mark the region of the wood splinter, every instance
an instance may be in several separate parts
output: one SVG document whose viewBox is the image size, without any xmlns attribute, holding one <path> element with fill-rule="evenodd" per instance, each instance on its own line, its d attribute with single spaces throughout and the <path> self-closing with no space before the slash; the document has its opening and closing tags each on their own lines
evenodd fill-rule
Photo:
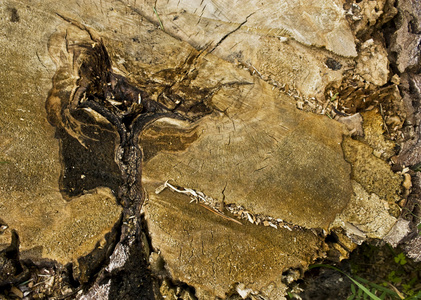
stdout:
<svg viewBox="0 0 421 300">
<path fill-rule="evenodd" d="M 164 184 L 158 187 L 155 191 L 156 195 L 157 194 L 161 193 L 164 189 L 168 187 L 169 188 L 173 191 L 175 192 L 189 195 L 192 199 L 190 203 L 195 202 L 206 209 L 210 211 L 227 220 L 234 222 L 238 224 L 243 225 L 242 223 L 234 219 L 223 214 L 223 213 L 212 207 L 207 204 L 210 201 L 207 201 L 208 196 L 205 196 L 202 192 L 198 192 L 192 189 L 186 188 L 182 188 L 185 190 L 181 190 L 172 185 L 168 183 L 168 179 Z M 201 200 L 203 203 L 198 202 Z"/>
</svg>

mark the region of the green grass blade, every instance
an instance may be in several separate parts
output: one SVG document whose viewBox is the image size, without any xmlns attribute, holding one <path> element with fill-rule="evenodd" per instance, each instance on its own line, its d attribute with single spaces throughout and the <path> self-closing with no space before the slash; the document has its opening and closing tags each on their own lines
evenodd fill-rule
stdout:
<svg viewBox="0 0 421 300">
<path fill-rule="evenodd" d="M 367 280 L 356 275 L 353 275 L 353 279 L 354 278 L 360 282 L 367 284 L 379 291 L 385 292 L 388 295 L 396 297 L 399 297 L 399 295 L 394 291 L 385 287 L 371 282 Z"/>
<path fill-rule="evenodd" d="M 316 264 L 308 267 L 311 269 L 318 267 L 323 267 L 332 269 L 341 273 L 346 276 L 360 289 L 369 296 L 370 296 L 371 299 L 376 300 L 381 300 L 381 299 L 372 293 L 362 284 L 357 281 L 347 274 L 345 273 L 341 270 L 335 267 L 328 265 L 320 264 Z"/>
<path fill-rule="evenodd" d="M 164 27 L 161 20 L 155 7 L 154 5 L 153 10 L 158 19 L 161 30 L 165 31 L 164 30 Z"/>
<path fill-rule="evenodd" d="M 407 298 L 404 299 L 406 300 L 414 300 L 421 299 L 421 291 L 418 292 L 418 293 L 414 295 Z"/>
<path fill-rule="evenodd" d="M 363 285 L 357 281 L 353 279 L 353 278 L 342 272 L 345 275 L 365 293 L 372 299 L 377 300 L 381 300 L 381 299 L 372 293 Z"/>
</svg>

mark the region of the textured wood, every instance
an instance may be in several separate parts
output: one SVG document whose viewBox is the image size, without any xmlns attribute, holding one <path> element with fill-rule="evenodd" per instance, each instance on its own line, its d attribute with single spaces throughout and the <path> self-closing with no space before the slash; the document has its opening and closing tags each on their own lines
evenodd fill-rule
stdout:
<svg viewBox="0 0 421 300">
<path fill-rule="evenodd" d="M 364 144 L 364 155 L 343 157 L 343 135 L 347 133 L 342 125 L 326 117 L 299 111 L 285 84 L 309 96 L 321 96 L 328 83 L 342 78 L 344 69 L 357 64 L 353 35 L 344 19 L 341 1 L 291 3 L 275 1 L 242 3 L 220 1 L 211 9 L 211 1 L 157 2 L 88 0 L 81 5 L 76 1 L 42 1 L 32 6 L 9 0 L 2 7 L 1 41 L 5 46 L 0 49 L 1 106 L 4 116 L 0 120 L 0 181 L 6 185 L 0 191 L 0 213 L 5 222 L 19 233 L 24 257 L 55 260 L 63 264 L 76 260 L 104 243 L 104 237 L 118 220 L 122 209 L 116 203 L 116 190 L 121 186 L 119 200 L 139 220 L 140 209 L 131 200 L 143 201 L 143 190 L 149 196 L 143 208 L 154 254 L 160 253 L 173 280 L 186 283 L 196 288 L 198 295 L 222 296 L 240 282 L 257 293 L 280 300 L 285 290 L 282 274 L 289 280 L 315 260 L 326 255 L 325 233 L 336 228 L 348 230 L 346 221 L 356 228 L 373 219 L 372 213 L 365 215 L 358 208 L 358 191 L 364 196 L 364 203 L 374 201 L 377 208 L 385 203 L 378 196 L 369 195 L 354 181 L 366 159 L 390 173 L 389 166 L 373 158 L 370 147 Z M 217 212 L 209 205 L 190 203 L 191 197 L 167 189 L 156 195 L 156 189 L 168 180 L 182 192 L 192 191 L 210 199 L 221 211 Z M 386 224 L 374 222 L 368 230 L 381 239 L 396 219 L 389 217 Z M 247 210 L 249 220 L 232 221 L 235 216 L 226 211 L 230 206 Z M 248 224 L 255 217 L 279 220 L 277 231 L 268 224 Z M 120 251 L 126 255 L 115 267 L 117 273 L 132 253 L 120 243 L 114 256 Z M 397 201 L 396 187 L 389 190 L 380 188 L 369 192 L 386 191 L 381 197 Z M 400 178 L 393 175 L 394 187 L 399 186 Z M 1 235 L 1 244 L 8 243 L 7 235 Z M 107 291 L 107 286 L 99 281 L 97 285 Z M 163 29 L 159 25 L 157 16 L 162 17 Z"/>
</svg>

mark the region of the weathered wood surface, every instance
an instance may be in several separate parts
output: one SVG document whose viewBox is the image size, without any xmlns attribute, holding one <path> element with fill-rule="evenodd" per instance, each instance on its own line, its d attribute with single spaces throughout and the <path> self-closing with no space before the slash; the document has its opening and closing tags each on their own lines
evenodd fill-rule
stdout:
<svg viewBox="0 0 421 300">
<path fill-rule="evenodd" d="M 277 299 L 285 294 L 287 286 L 280 275 L 290 269 L 300 269 L 318 256 L 320 251 L 323 247 L 323 242 L 309 230 L 291 231 L 285 228 L 277 229 L 270 227 L 259 226 L 246 222 L 241 225 L 225 219 L 198 205 L 191 204 L 188 196 L 176 194 L 168 190 L 158 195 L 151 193 L 145 209 L 152 239 L 155 245 L 159 245 L 160 256 L 166 261 L 166 268 L 174 278 L 188 283 L 196 288 L 196 294 L 201 300 L 215 295 L 224 299 L 226 292 L 235 287 L 236 283 L 243 283 L 250 291 L 259 292 L 273 299 Z M 149 187 L 158 187 L 156 184 Z"/>
<path fill-rule="evenodd" d="M 192 39 L 204 38 L 205 31 L 209 33 L 207 38 L 210 42 L 211 49 L 219 42 L 218 37 L 222 38 L 233 31 L 232 30 L 216 29 L 221 25 L 238 30 L 254 33 L 255 32 L 263 36 L 290 37 L 301 43 L 318 47 L 323 47 L 339 55 L 355 57 L 357 54 L 353 36 L 348 23 L 346 21 L 341 1 L 272 1 L 258 2 L 254 1 L 245 3 L 241 1 L 160 1 L 155 3 L 151 1 L 140 4 L 130 3 L 135 7 L 142 7 L 144 12 L 150 12 L 144 8 L 155 6 L 160 13 L 162 19 L 170 31 L 175 31 L 183 40 Z"/>
<path fill-rule="evenodd" d="M 279 300 L 287 287 L 279 275 L 285 272 L 287 281 L 297 279 L 297 272 L 319 257 L 324 257 L 330 246 L 323 241 L 329 230 L 344 230 L 359 243 L 367 237 L 383 238 L 396 221 L 401 177 L 393 175 L 386 163 L 374 156 L 367 140 L 349 142 L 357 151 L 344 151 L 343 136 L 348 134 L 343 125 L 326 117 L 299 111 L 285 84 L 306 95 L 324 99 L 325 85 L 342 78 L 345 68 L 356 67 L 364 53 L 357 57 L 353 32 L 345 19 L 341 1 L 318 2 L 297 6 L 284 2 L 286 14 L 277 19 L 279 8 L 273 0 L 256 9 L 250 1 L 246 5 L 219 3 L 219 12 L 211 9 L 210 2 L 162 3 L 89 0 L 79 6 L 78 1 L 44 1 L 29 5 L 14 0 L 2 5 L 1 68 L 1 106 L 4 116 L 0 121 L 2 156 L 1 172 L 0 213 L 10 229 L 16 229 L 21 237 L 23 253 L 34 260 L 49 259 L 65 264 L 91 251 L 119 219 L 121 211 L 116 198 L 128 209 L 141 210 L 130 199 L 147 199 L 143 208 L 154 255 L 161 254 L 166 269 L 156 267 L 155 272 L 192 285 L 202 297 L 223 297 L 240 282 L 251 291 Z M 167 117 L 147 122 L 140 134 L 130 141 L 137 141 L 143 156 L 122 142 L 136 126 L 134 120 L 143 116 L 154 117 L 153 109 Z M 136 152 L 134 161 L 125 161 L 120 156 L 122 147 Z M 373 188 L 370 179 L 380 170 L 386 179 Z M 86 107 L 85 101 L 103 106 L 106 116 Z M 107 98 L 120 86 L 124 87 L 123 99 Z M 385 222 L 373 221 L 372 209 L 381 210 Z M 238 52 L 244 56 L 237 65 L 229 54 Z M 368 62 L 361 75 L 370 73 L 376 66 Z M 370 161 L 374 167 L 366 169 L 361 158 Z M 160 29 L 157 14 L 162 18 L 165 32 Z M 382 185 L 390 187 L 385 194 L 379 195 Z M 126 190 L 117 195 L 118 186 L 129 186 Z M 1 235 L 2 244 L 8 244 L 8 236 Z M 85 62 L 101 61 L 90 68 Z M 271 20 L 280 20 L 271 31 Z M 378 61 L 383 61 L 384 53 L 379 50 Z M 337 245 L 342 251 L 338 257 L 346 257 L 346 251 Z M 118 121 L 125 126 L 126 131 L 118 129 Z M 142 186 L 135 179 L 142 173 Z M 287 42 L 278 36 L 287 32 Z M 330 58 L 336 62 L 329 66 L 326 62 Z M 123 261 L 112 268 L 123 268 Z M 387 74 L 382 66 L 378 74 Z M 196 194 L 196 203 L 189 203 Z"/>
<path fill-rule="evenodd" d="M 256 213 L 282 219 L 290 223 L 306 228 L 322 228 L 327 230 L 337 213 L 342 210 L 351 197 L 350 166 L 344 159 L 341 146 L 342 136 L 345 131 L 340 124 L 327 118 L 298 111 L 288 98 L 275 91 L 267 84 L 253 79 L 248 73 L 231 69 L 227 63 L 207 57 L 203 61 L 199 58 L 195 64 L 196 77 L 191 86 L 209 87 L 212 82 L 219 82 L 217 89 L 206 102 L 215 112 L 188 126 L 190 139 L 187 146 L 182 147 L 181 152 L 176 149 L 163 150 L 144 163 L 144 180 L 171 181 L 177 185 L 199 191 L 210 197 L 226 203 L 242 206 Z M 156 122 L 141 135 L 141 141 L 147 137 L 149 144 L 142 147 L 147 153 L 149 147 L 156 148 L 152 141 L 164 139 L 166 127 L 173 131 L 178 127 L 175 122 L 165 125 L 165 120 Z M 214 70 L 214 77 L 206 65 L 210 65 Z M 183 132 L 181 130 L 179 140 L 182 145 Z M 195 141 L 190 141 L 194 135 Z"/>
<path fill-rule="evenodd" d="M 415 1 L 400 2 L 399 9 L 399 19 L 395 20 L 396 31 L 392 37 L 391 48 L 393 52 L 397 54 L 394 62 L 403 74 L 400 89 L 405 104 L 408 110 L 408 118 L 407 123 L 410 124 L 410 131 L 411 138 L 406 141 L 402 146 L 402 150 L 397 163 L 402 166 L 411 166 L 415 169 L 421 165 L 421 133 L 420 129 L 421 111 L 420 98 L 421 100 L 421 78 L 420 74 L 421 66 L 420 53 L 417 49 L 421 39 L 420 29 L 421 25 L 421 7 L 419 2 Z M 417 172 L 412 179 L 413 188 L 408 200 L 412 204 L 410 209 L 414 208 L 419 206 L 421 201 L 421 178 L 420 173 Z M 409 256 L 417 261 L 421 261 L 421 236 L 415 235 L 416 237 L 406 242 L 405 248 Z M 414 210 L 413 223 L 417 224 L 421 212 Z"/>
<path fill-rule="evenodd" d="M 67 145 L 55 137 L 55 129 L 48 123 L 45 101 L 50 89 L 55 68 L 53 61 L 49 57 L 47 48 L 50 36 L 61 21 L 57 16 L 47 10 L 31 6 L 27 7 L 22 3 L 2 3 L 1 50 L 1 124 L 1 166 L 0 215 L 9 228 L 17 230 L 21 240 L 22 257 L 36 260 L 49 259 L 55 260 L 63 264 L 88 254 L 95 249 L 97 243 L 105 244 L 105 233 L 109 232 L 120 217 L 122 209 L 118 205 L 111 189 L 101 185 L 81 186 L 82 181 L 104 181 L 100 163 L 91 168 L 86 160 L 78 161 L 79 157 L 77 145 Z M 1 244 L 9 244 L 10 231 L 1 237 Z M 12 19 L 14 8 L 20 19 Z M 72 183 L 66 184 L 66 176 L 71 177 Z M 83 195 L 83 190 L 91 190 Z M 112 155 L 109 163 L 113 163 Z M 76 186 L 77 192 L 72 191 Z"/>
<path fill-rule="evenodd" d="M 347 204 L 351 197 L 350 167 L 343 157 L 341 143 L 344 130 L 341 125 L 323 117 L 304 113 L 296 110 L 291 100 L 275 91 L 267 84 L 255 79 L 247 72 L 233 68 L 226 62 L 209 55 L 195 59 L 184 80 L 189 82 L 192 90 L 207 89 L 213 93 L 203 101 L 214 112 L 193 123 L 163 119 L 154 122 L 141 134 L 140 143 L 145 154 L 143 173 L 143 182 L 149 196 L 144 208 L 152 240 L 163 257 L 172 276 L 195 286 L 198 294 L 203 296 L 210 291 L 220 297 L 238 281 L 254 291 L 262 291 L 274 299 L 282 295 L 285 286 L 276 274 L 290 268 L 302 268 L 317 256 L 323 240 L 304 228 L 291 232 L 287 227 L 276 230 L 262 225 L 236 225 L 195 204 L 189 204 L 191 197 L 166 191 L 156 195 L 155 190 L 166 181 L 181 187 L 195 190 L 214 200 L 214 208 L 230 204 L 242 207 L 251 213 L 284 220 L 292 228 L 298 225 L 305 228 L 326 229 Z M 266 235 L 272 236 L 272 241 L 267 245 Z M 272 288 L 268 286 L 268 282 L 273 282 Z"/>
<path fill-rule="evenodd" d="M 342 1 L 254 1 L 245 3 L 241 1 L 159 1 L 130 1 L 124 1 L 152 21 L 159 22 L 150 7 L 155 6 L 166 32 L 189 43 L 199 49 L 205 49 L 226 60 L 246 66 L 265 79 L 269 79 L 288 90 L 296 92 L 295 88 L 307 97 L 322 97 L 324 88 L 329 82 L 340 79 L 344 70 L 354 61 L 345 57 L 355 57 L 357 53 L 353 34 L 346 19 Z M 341 67 L 332 69 L 326 65 L 327 59 L 336 60 Z M 309 44 L 330 51 L 310 51 Z"/>
</svg>

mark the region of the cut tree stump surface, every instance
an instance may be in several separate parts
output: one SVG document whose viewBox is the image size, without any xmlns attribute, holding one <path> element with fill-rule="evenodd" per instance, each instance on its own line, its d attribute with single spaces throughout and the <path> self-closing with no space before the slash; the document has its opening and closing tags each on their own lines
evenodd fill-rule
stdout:
<svg viewBox="0 0 421 300">
<path fill-rule="evenodd" d="M 150 241 L 151 258 L 158 255 L 164 263 L 164 268 L 150 264 L 156 274 L 194 287 L 199 297 L 223 297 L 238 286 L 246 287 L 238 293 L 259 293 L 273 299 L 282 299 L 288 285 L 311 263 L 333 251 L 340 260 L 358 243 L 369 237 L 382 239 L 393 226 L 400 211 L 401 176 L 392 173 L 388 164 L 377 153 L 390 153 L 394 145 L 375 141 L 383 132 L 376 127 L 380 116 L 378 110 L 366 115 L 360 130 L 373 134 L 354 140 L 344 125 L 327 117 L 297 110 L 304 100 L 312 105 L 325 97 L 325 87 L 341 82 L 345 69 L 358 65 L 354 34 L 345 19 L 342 4 L 336 1 L 310 3 L 297 6 L 281 1 L 284 14 L 274 28 L 269 26 L 278 14 L 274 7 L 280 1 L 269 1 L 262 7 L 253 2 L 228 4 L 222 1 L 212 8 L 210 1 L 157 4 L 147 2 L 90 0 L 81 5 L 76 1 L 44 1 L 34 4 L 8 0 L 0 8 L 0 65 L 1 118 L 0 123 L 0 216 L 9 228 L 0 237 L 2 248 L 10 243 L 11 229 L 17 230 L 21 241 L 21 257 L 36 261 L 53 260 L 64 265 L 117 242 L 108 234 L 122 225 L 122 236 L 128 232 L 129 212 L 133 212 L 135 221 L 142 208 Z M 361 72 L 377 71 L 381 81 L 387 77 L 383 47 L 376 43 L 366 43 L 364 50 L 379 48 L 378 66 L 368 60 Z M 333 230 L 340 243 L 325 242 L 325 238 Z M 108 285 L 97 282 L 90 295 L 98 288 L 107 295 Z M 371 210 L 380 210 L 384 221 L 376 223 Z M 121 242 L 114 250 L 114 257 L 127 250 Z M 374 186 L 370 181 L 376 174 L 382 178 Z M 89 281 L 89 275 L 78 274 L 83 282 Z M 158 15 L 162 20 L 164 30 L 160 29 Z M 364 161 L 370 161 L 370 168 L 364 168 Z M 236 58 L 229 55 L 230 49 L 237 54 Z M 115 268 L 125 266 L 123 260 Z M 276 52 L 283 53 L 279 61 Z"/>
</svg>

